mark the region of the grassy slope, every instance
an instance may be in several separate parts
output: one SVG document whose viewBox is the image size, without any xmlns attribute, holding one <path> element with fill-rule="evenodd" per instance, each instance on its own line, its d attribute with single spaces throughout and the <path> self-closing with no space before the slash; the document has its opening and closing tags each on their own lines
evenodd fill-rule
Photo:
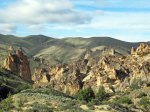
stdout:
<svg viewBox="0 0 150 112">
<path fill-rule="evenodd" d="M 26 41 L 21 38 L 11 35 L 4 35 L 0 34 L 0 43 L 8 46 L 11 45 L 22 47 L 27 49 L 31 47 L 31 43 L 30 43 Z"/>
<path fill-rule="evenodd" d="M 100 37 L 87 38 L 83 38 L 79 37 L 77 38 L 68 38 L 51 40 L 47 42 L 47 46 L 45 46 L 40 50 L 41 49 L 36 49 L 36 52 L 33 51 L 35 56 L 38 57 L 43 57 L 43 58 L 51 61 L 51 64 L 58 62 L 67 62 L 73 59 L 81 58 L 86 52 L 87 49 L 92 49 L 97 48 L 103 46 L 107 46 L 115 48 L 116 50 L 117 51 L 122 54 L 127 54 L 132 46 L 136 46 L 140 43 L 133 43 L 125 42 L 108 37 L 104 37 L 98 38 Z"/>
<path fill-rule="evenodd" d="M 49 64 L 53 64 L 63 62 L 67 62 L 73 59 L 80 58 L 85 54 L 87 49 L 92 49 L 99 48 L 102 46 L 107 46 L 115 48 L 118 52 L 123 54 L 127 54 L 132 46 L 135 47 L 140 43 L 131 43 L 122 41 L 108 37 L 103 37 L 81 38 L 83 37 L 71 38 L 55 39 L 53 38 L 41 35 L 33 35 L 26 37 L 22 38 L 18 38 L 14 36 L 10 35 L 0 35 L 0 53 L 1 57 L 0 60 L 3 60 L 3 55 L 5 56 L 6 52 L 8 55 L 7 51 L 8 45 L 15 45 L 16 47 L 21 46 L 28 55 L 33 56 L 41 57 L 52 62 Z M 2 46 L 3 49 L 1 49 Z"/>
<path fill-rule="evenodd" d="M 2 69 L 0 69 L 0 88 L 1 86 L 5 86 L 9 87 L 12 91 L 12 93 L 16 93 L 23 89 L 28 88 L 32 87 L 31 86 L 31 84 L 25 81 L 15 74 L 8 72 Z"/>
<path fill-rule="evenodd" d="M 46 42 L 52 39 L 53 39 L 53 38 L 42 35 L 32 35 L 28 36 L 21 39 L 27 42 L 31 43 L 32 47 L 31 45 L 30 49 L 33 49 L 43 46 L 41 45 L 45 45 L 45 41 Z"/>
<path fill-rule="evenodd" d="M 11 108 L 12 106 L 11 110 L 10 107 L 6 110 L 10 112 L 16 111 L 31 112 L 54 112 L 52 111 L 58 112 L 62 111 L 69 112 L 84 112 L 80 107 L 79 102 L 71 98 L 71 97 L 64 94 L 58 91 L 54 90 L 50 88 L 42 88 L 38 89 L 30 89 L 24 90 L 17 94 L 13 95 L 11 101 L 12 99 Z M 3 103 L 2 106 L 4 106 Z"/>
<path fill-rule="evenodd" d="M 0 108 L 2 105 L 2 109 L 4 108 L 5 110 L 4 106 L 9 108 L 6 108 L 6 110 L 10 112 L 18 111 L 29 112 L 55 112 L 137 112 L 141 111 L 148 112 L 150 109 L 148 106 L 150 106 L 150 104 L 146 104 L 146 102 L 144 102 L 141 104 L 138 102 L 142 99 L 146 97 L 148 99 L 150 98 L 149 94 L 150 90 L 150 87 L 146 87 L 148 88 L 126 91 L 117 93 L 106 96 L 109 97 L 103 100 L 105 101 L 100 101 L 98 104 L 98 100 L 94 100 L 88 103 L 87 102 L 79 101 L 61 92 L 50 88 L 46 88 L 30 89 L 24 90 L 19 93 L 12 96 L 3 101 L 1 105 L 0 103 Z M 1 108 L 0 110 L 1 112 Z"/>
</svg>

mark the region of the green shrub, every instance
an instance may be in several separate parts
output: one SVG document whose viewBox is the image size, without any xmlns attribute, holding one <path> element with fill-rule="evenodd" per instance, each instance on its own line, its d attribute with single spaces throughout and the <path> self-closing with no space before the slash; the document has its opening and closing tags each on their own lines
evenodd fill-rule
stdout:
<svg viewBox="0 0 150 112">
<path fill-rule="evenodd" d="M 17 98 L 19 99 L 15 100 L 15 107 L 19 108 L 23 106 L 27 101 L 27 98 L 25 97 L 20 97 L 22 98 Z"/>
<path fill-rule="evenodd" d="M 139 105 L 143 106 L 144 108 L 149 107 L 150 109 L 150 102 L 148 98 L 146 97 L 142 97 L 139 102 Z"/>
<path fill-rule="evenodd" d="M 104 87 L 100 87 L 96 95 L 96 99 L 100 100 L 98 101 L 103 101 L 105 98 L 106 100 L 107 94 L 105 90 Z"/>
<path fill-rule="evenodd" d="M 95 105 L 99 105 L 103 102 L 101 102 L 97 99 L 92 99 L 90 102 L 91 104 Z"/>
<path fill-rule="evenodd" d="M 81 108 L 80 110 L 79 103 L 81 103 L 76 100 L 67 100 L 61 104 L 58 109 L 59 111 L 72 112 L 81 112 L 82 110 Z"/>
<path fill-rule="evenodd" d="M 23 90 L 31 88 L 29 85 L 25 84 L 19 84 L 21 85 L 17 86 L 16 91 L 17 93 Z"/>
<path fill-rule="evenodd" d="M 0 86 L 4 83 L 0 82 Z"/>
<path fill-rule="evenodd" d="M 94 97 L 94 93 L 91 87 L 90 87 L 86 89 L 81 89 L 76 95 L 75 97 L 79 100 L 88 102 L 92 100 L 91 99 L 95 98 Z"/>
<path fill-rule="evenodd" d="M 34 102 L 32 105 L 32 109 L 27 110 L 30 112 L 53 112 L 53 108 L 48 106 L 49 105 L 39 104 L 38 102 Z"/>
<path fill-rule="evenodd" d="M 6 111 L 7 112 L 13 108 L 15 107 L 12 105 L 13 103 L 12 99 L 9 95 L 9 97 L 1 102 L 0 103 L 0 112 L 5 112 Z"/>
<path fill-rule="evenodd" d="M 146 96 L 148 95 L 143 92 L 142 92 L 136 97 L 141 98 L 145 96 Z"/>
<path fill-rule="evenodd" d="M 130 98 L 126 96 L 123 96 L 119 98 L 114 100 L 113 103 L 118 104 L 132 104 L 132 102 Z"/>
</svg>

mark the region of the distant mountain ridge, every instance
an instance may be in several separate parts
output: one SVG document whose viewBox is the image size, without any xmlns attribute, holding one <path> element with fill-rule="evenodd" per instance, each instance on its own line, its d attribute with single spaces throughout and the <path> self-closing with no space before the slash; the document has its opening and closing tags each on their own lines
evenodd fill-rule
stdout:
<svg viewBox="0 0 150 112">
<path fill-rule="evenodd" d="M 51 64 L 62 63 L 68 62 L 68 61 L 77 59 L 78 58 L 84 57 L 88 51 L 92 51 L 90 50 L 95 49 L 98 51 L 103 50 L 101 49 L 97 49 L 100 48 L 103 46 L 105 46 L 109 48 L 113 48 L 117 51 L 124 54 L 128 54 L 129 50 L 130 52 L 131 47 L 136 47 L 141 43 L 139 42 L 134 42 L 134 43 L 122 41 L 120 40 L 114 39 L 110 37 L 97 37 L 85 38 L 79 37 L 69 38 L 71 37 L 66 38 L 58 39 L 42 35 L 32 35 L 25 37 L 20 38 L 16 36 L 10 35 L 4 35 L 0 34 L 0 48 L 8 50 L 7 49 L 9 45 L 13 45 L 15 48 L 20 47 L 25 51 L 28 56 L 38 57 L 39 58 L 43 58 L 49 61 L 50 61 Z M 2 50 L 0 49 L 1 51 L 0 55 L 5 55 L 7 52 L 4 50 Z M 147 42 L 147 44 L 150 44 L 150 42 Z"/>
</svg>

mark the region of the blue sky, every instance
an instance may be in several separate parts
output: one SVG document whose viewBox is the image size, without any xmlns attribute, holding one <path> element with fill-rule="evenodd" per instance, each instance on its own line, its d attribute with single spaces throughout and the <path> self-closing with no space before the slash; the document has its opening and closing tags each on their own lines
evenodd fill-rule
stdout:
<svg viewBox="0 0 150 112">
<path fill-rule="evenodd" d="M 150 30 L 150 4 L 149 0 L 0 0 L 0 34 L 11 34 L 19 36 L 36 35 L 41 34 L 49 36 L 58 38 L 69 37 L 86 37 L 99 36 L 109 36 L 118 39 L 131 42 L 140 41 L 150 41 L 150 36 L 149 38 Z"/>
</svg>

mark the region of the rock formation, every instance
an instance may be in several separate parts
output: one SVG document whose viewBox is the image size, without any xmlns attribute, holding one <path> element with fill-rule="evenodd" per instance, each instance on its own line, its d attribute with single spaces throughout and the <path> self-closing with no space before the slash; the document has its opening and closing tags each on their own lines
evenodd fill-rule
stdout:
<svg viewBox="0 0 150 112">
<path fill-rule="evenodd" d="M 50 79 L 50 76 L 48 74 L 46 69 L 36 68 L 35 67 L 35 71 L 32 77 L 32 79 L 34 82 L 35 83 L 48 83 Z"/>
<path fill-rule="evenodd" d="M 40 70 L 35 70 L 34 79 L 35 85 L 41 86 L 43 82 L 44 84 L 45 82 L 44 86 L 49 85 L 58 90 L 62 91 L 71 95 L 75 94 L 78 90 L 82 88 L 86 88 L 90 86 L 96 92 L 99 88 L 100 86 L 104 86 L 104 87 L 107 92 L 111 92 L 120 91 L 130 87 L 131 84 L 134 83 L 134 80 L 140 80 L 142 83 L 141 87 L 142 86 L 147 85 L 150 81 L 150 48 L 148 45 L 142 44 L 136 49 L 132 48 L 131 53 L 131 55 L 125 56 L 116 55 L 115 53 L 106 54 L 99 56 L 101 57 L 94 58 L 90 58 L 76 61 L 73 63 L 69 64 L 59 65 L 47 68 L 46 69 L 45 71 L 38 69 Z M 47 77 L 47 76 L 49 76 L 49 81 Z"/>
<path fill-rule="evenodd" d="M 16 53 L 12 54 L 12 53 L 9 54 L 4 61 L 3 68 L 11 72 L 13 72 L 19 74 L 24 80 L 31 81 L 31 73 L 28 59 L 26 55 L 24 55 L 22 51 L 18 50 L 17 49 Z"/>
<path fill-rule="evenodd" d="M 133 55 L 142 56 L 146 55 L 150 53 L 150 48 L 147 44 L 141 43 L 139 47 L 136 49 L 132 48 L 131 51 L 132 56 Z"/>
<path fill-rule="evenodd" d="M 33 81 L 35 82 L 35 86 L 40 86 L 40 87 L 44 85 L 45 86 L 46 84 L 50 85 L 54 88 L 58 90 L 60 90 L 71 95 L 72 95 L 78 91 L 78 90 L 82 88 L 83 84 L 83 82 L 82 81 L 85 76 L 85 75 L 88 71 L 88 66 L 85 65 L 87 64 L 86 60 L 82 60 L 84 61 L 79 61 L 73 64 L 69 65 L 65 64 L 67 65 L 57 65 L 54 67 L 46 68 L 48 69 L 43 72 L 40 72 L 43 70 L 39 68 L 35 70 L 35 72 L 33 76 Z M 47 77 L 49 73 L 49 78 L 45 77 L 45 74 L 47 74 Z"/>
</svg>

